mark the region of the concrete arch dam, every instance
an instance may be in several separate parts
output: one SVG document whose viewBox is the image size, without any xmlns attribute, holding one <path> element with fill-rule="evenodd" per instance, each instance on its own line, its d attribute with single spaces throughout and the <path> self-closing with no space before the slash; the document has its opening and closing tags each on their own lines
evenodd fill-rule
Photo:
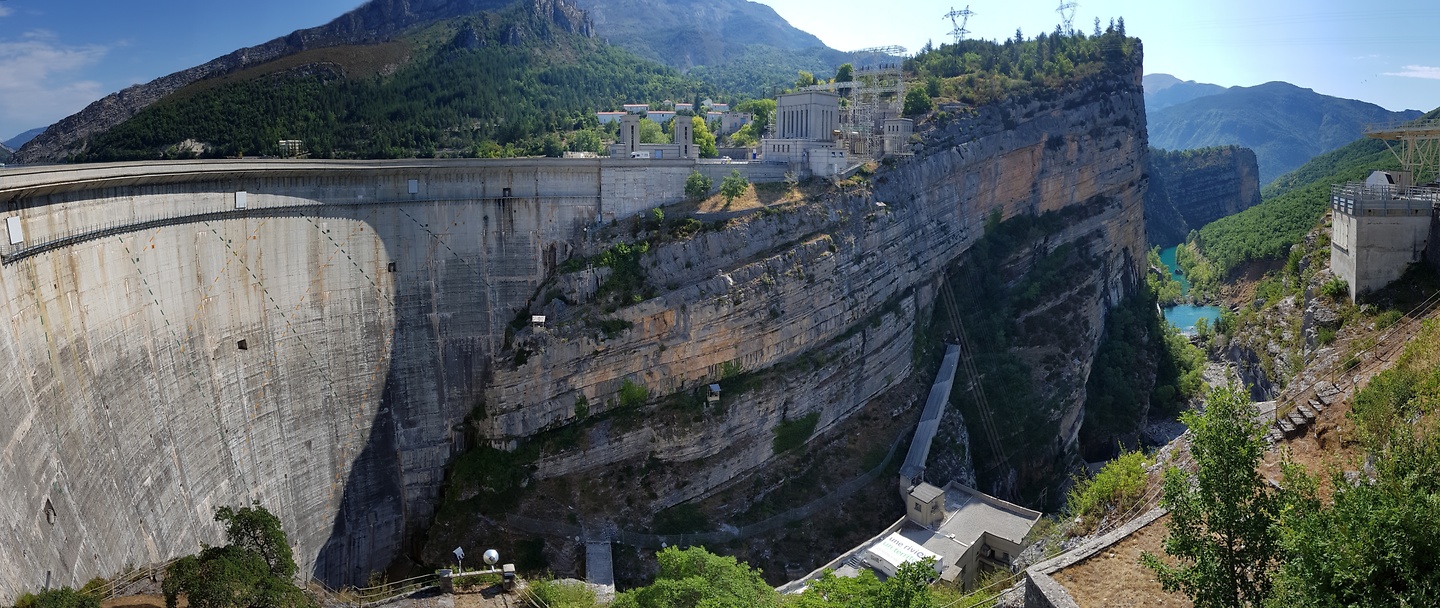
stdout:
<svg viewBox="0 0 1440 608">
<path fill-rule="evenodd" d="M 681 161 L 524 160 L 518 161 L 214 161 L 27 168 L 0 171 L 0 195 L 8 240 L 0 240 L 0 367 L 0 489 L 0 602 L 46 584 L 78 586 L 90 578 L 188 553 L 223 540 L 213 509 L 259 499 L 283 519 L 302 568 L 331 583 L 354 581 L 387 564 L 409 533 L 429 520 L 437 501 L 445 465 L 465 440 L 457 427 L 483 394 L 490 358 L 503 344 L 505 328 L 588 225 L 676 199 L 693 164 Z"/>
</svg>

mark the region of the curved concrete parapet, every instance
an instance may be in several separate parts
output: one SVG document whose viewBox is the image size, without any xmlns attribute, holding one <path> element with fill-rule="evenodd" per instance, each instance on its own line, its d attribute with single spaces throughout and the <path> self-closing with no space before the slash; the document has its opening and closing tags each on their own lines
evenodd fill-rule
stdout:
<svg viewBox="0 0 1440 608">
<path fill-rule="evenodd" d="M 0 582 L 0 602 L 45 584 L 78 586 L 90 578 L 188 553 L 223 538 L 212 517 L 215 507 L 260 500 L 283 519 L 302 566 L 332 584 L 358 580 L 390 562 L 406 536 L 430 519 L 450 455 L 465 447 L 458 425 L 482 395 L 491 355 L 502 346 L 505 327 L 589 222 L 677 197 L 689 166 L 680 162 L 637 173 L 622 161 L 217 161 L 24 168 L 0 172 L 0 196 L 8 239 L 0 239 L 0 303 L 5 321 L 0 327 L 0 418 Z"/>
</svg>

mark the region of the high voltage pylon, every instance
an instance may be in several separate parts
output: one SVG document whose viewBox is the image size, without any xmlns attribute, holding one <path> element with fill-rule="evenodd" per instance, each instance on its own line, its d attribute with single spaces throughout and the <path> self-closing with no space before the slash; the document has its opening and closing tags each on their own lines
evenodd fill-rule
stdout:
<svg viewBox="0 0 1440 608">
<path fill-rule="evenodd" d="M 1060 15 L 1062 22 L 1062 32 L 1069 35 L 1073 30 L 1073 21 L 1078 4 L 1072 1 L 1061 0 L 1059 6 L 1055 11 Z"/>
<path fill-rule="evenodd" d="M 967 5 L 965 9 L 961 10 L 955 10 L 952 6 L 952 10 L 943 17 L 952 21 L 954 28 L 951 33 L 954 38 L 957 45 L 970 32 L 967 28 L 969 18 L 975 14 Z"/>
</svg>

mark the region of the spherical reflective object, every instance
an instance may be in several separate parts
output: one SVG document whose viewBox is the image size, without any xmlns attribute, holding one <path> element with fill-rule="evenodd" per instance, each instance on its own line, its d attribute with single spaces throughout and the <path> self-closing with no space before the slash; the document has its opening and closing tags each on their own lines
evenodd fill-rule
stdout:
<svg viewBox="0 0 1440 608">
<path fill-rule="evenodd" d="M 490 565 L 496 564 L 499 560 L 499 555 L 497 551 L 493 549 L 490 549 L 485 551 L 483 558 L 486 563 Z"/>
</svg>

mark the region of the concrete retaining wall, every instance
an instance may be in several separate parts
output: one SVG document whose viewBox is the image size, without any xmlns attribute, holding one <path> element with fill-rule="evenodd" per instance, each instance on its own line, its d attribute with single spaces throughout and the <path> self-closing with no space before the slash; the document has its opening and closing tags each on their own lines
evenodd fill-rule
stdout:
<svg viewBox="0 0 1440 608">
<path fill-rule="evenodd" d="M 478 401 L 508 323 L 595 217 L 636 212 L 680 197 L 689 164 L 636 170 L 629 161 L 232 161 L 35 168 L 0 172 L 4 216 L 19 218 L 23 242 L 4 247 L 0 279 L 0 364 L 10 371 L 0 381 L 0 536 L 0 602 L 48 584 L 79 586 L 91 577 L 113 575 L 127 566 L 163 560 L 222 540 L 213 509 L 260 500 L 283 519 L 302 568 L 333 584 L 360 580 L 389 563 L 408 535 L 430 520 L 449 457 L 463 447 L 459 424 Z M 67 237 L 66 246 L 26 256 L 23 249 Z M 617 174 L 628 184 L 620 193 L 606 188 Z"/>
</svg>

